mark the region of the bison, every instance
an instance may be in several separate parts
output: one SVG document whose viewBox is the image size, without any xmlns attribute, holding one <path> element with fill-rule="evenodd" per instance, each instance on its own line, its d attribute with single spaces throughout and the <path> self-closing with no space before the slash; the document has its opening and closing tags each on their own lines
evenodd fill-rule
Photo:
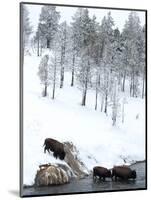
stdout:
<svg viewBox="0 0 151 200">
<path fill-rule="evenodd" d="M 113 166 L 112 173 L 112 180 L 114 176 L 116 181 L 118 177 L 119 178 L 120 178 L 124 180 L 132 179 L 136 179 L 136 175 L 137 177 L 136 172 L 136 171 L 131 169 L 127 166 L 115 166 L 114 168 Z"/>
<path fill-rule="evenodd" d="M 104 182 L 106 177 L 111 177 L 111 171 L 106 168 L 98 166 L 97 166 L 93 168 L 93 179 L 96 179 L 97 177 L 101 180 L 103 178 Z"/>
<path fill-rule="evenodd" d="M 57 159 L 58 157 L 62 160 L 64 160 L 66 154 L 64 150 L 64 145 L 58 141 L 51 138 L 46 138 L 44 142 L 44 145 L 42 146 L 46 146 L 44 148 L 44 152 L 45 154 L 47 149 L 48 153 L 50 153 L 50 151 L 53 152 L 53 156 Z"/>
</svg>

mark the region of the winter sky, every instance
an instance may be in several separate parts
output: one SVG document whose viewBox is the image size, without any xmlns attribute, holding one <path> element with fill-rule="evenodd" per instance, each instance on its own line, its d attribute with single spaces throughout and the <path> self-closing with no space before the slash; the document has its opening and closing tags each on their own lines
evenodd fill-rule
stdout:
<svg viewBox="0 0 151 200">
<path fill-rule="evenodd" d="M 101 23 L 102 20 L 104 16 L 106 16 L 109 11 L 111 11 L 111 14 L 114 20 L 115 25 L 115 29 L 117 26 L 121 32 L 122 30 L 126 20 L 128 19 L 128 14 L 129 16 L 130 11 L 124 10 L 103 9 L 101 9 L 89 8 L 89 13 L 91 17 L 94 15 L 96 16 L 98 22 Z M 77 7 L 70 7 L 60 6 L 56 6 L 56 10 L 60 12 L 61 16 L 60 22 L 62 22 L 66 20 L 69 25 L 72 20 L 72 17 L 76 11 L 77 9 Z M 29 15 L 31 24 L 33 27 L 34 31 L 36 30 L 39 18 L 39 15 L 41 11 L 41 5 L 27 5 L 27 7 L 29 11 Z M 136 11 L 140 19 L 141 25 L 144 25 L 145 23 L 145 12 L 143 11 Z"/>
</svg>

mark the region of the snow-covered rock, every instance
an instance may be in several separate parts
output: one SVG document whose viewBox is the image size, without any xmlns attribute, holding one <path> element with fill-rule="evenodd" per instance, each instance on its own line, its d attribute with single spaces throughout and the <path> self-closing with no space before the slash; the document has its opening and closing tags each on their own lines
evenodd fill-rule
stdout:
<svg viewBox="0 0 151 200">
<path fill-rule="evenodd" d="M 66 154 L 65 158 L 65 162 L 69 165 L 76 177 L 81 178 L 82 178 L 87 175 L 89 174 L 89 170 L 88 169 L 79 157 L 79 153 L 77 149 L 73 143 L 71 142 L 65 142 L 64 145 L 65 150 Z"/>
<path fill-rule="evenodd" d="M 69 182 L 69 177 L 65 170 L 62 168 L 56 165 L 52 165 L 50 164 L 48 165 L 43 165 L 42 167 L 42 164 L 40 168 L 37 172 L 35 179 L 35 186 L 40 186 L 57 185 L 64 184 Z"/>
</svg>

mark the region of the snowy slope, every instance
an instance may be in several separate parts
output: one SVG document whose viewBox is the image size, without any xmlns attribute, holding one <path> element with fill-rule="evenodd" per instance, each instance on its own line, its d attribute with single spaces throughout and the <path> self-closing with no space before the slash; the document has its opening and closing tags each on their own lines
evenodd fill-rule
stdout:
<svg viewBox="0 0 151 200">
<path fill-rule="evenodd" d="M 24 140 L 24 167 L 23 171 L 24 177 L 24 184 L 29 185 L 33 184 L 35 175 L 39 165 L 45 163 L 53 163 L 57 162 L 64 163 L 64 161 L 55 160 L 52 156 L 43 153 L 43 147 L 44 139 L 48 137 L 57 139 L 62 142 L 67 141 L 72 141 L 79 151 L 81 159 L 91 171 L 94 165 L 102 165 L 110 168 L 114 165 L 119 164 L 123 164 L 123 159 L 127 157 L 127 162 L 134 160 L 141 160 L 145 159 L 145 115 L 144 111 L 145 105 L 145 101 L 138 98 L 127 98 L 127 102 L 125 105 L 125 121 L 123 125 L 120 121 L 117 126 L 113 127 L 110 115 L 111 109 L 109 109 L 109 115 L 107 116 L 103 113 L 101 113 L 98 107 L 98 111 L 94 111 L 95 95 L 93 91 L 88 91 L 87 102 L 87 106 L 83 107 L 80 105 L 81 101 L 81 92 L 75 87 L 70 87 L 70 82 L 71 76 L 69 72 L 65 72 L 65 81 L 63 89 L 56 88 L 56 96 L 55 100 L 51 100 L 51 87 L 48 88 L 49 97 L 45 98 L 41 96 L 42 89 L 38 75 L 37 75 L 40 58 L 33 56 L 25 56 L 24 75 L 24 132 L 23 136 Z M 139 115 L 138 119 L 135 118 Z"/>
</svg>

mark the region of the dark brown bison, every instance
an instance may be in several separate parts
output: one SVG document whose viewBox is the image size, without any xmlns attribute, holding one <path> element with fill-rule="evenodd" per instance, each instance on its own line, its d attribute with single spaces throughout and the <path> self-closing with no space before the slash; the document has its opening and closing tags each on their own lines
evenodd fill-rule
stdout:
<svg viewBox="0 0 151 200">
<path fill-rule="evenodd" d="M 111 171 L 106 168 L 97 166 L 93 168 L 93 179 L 96 179 L 98 177 L 101 181 L 102 177 L 105 182 L 105 178 L 110 177 L 111 177 Z"/>
<path fill-rule="evenodd" d="M 57 159 L 59 157 L 62 161 L 65 157 L 64 145 L 58 141 L 51 138 L 46 138 L 44 142 L 44 152 L 45 154 L 47 149 L 48 153 L 50 153 L 50 151 L 53 152 L 53 156 Z"/>
<path fill-rule="evenodd" d="M 115 166 L 112 170 L 112 180 L 114 176 L 116 181 L 118 177 L 119 178 L 126 180 L 131 179 L 136 179 L 136 175 L 137 177 L 136 172 L 136 171 L 131 169 L 127 166 Z"/>
</svg>

